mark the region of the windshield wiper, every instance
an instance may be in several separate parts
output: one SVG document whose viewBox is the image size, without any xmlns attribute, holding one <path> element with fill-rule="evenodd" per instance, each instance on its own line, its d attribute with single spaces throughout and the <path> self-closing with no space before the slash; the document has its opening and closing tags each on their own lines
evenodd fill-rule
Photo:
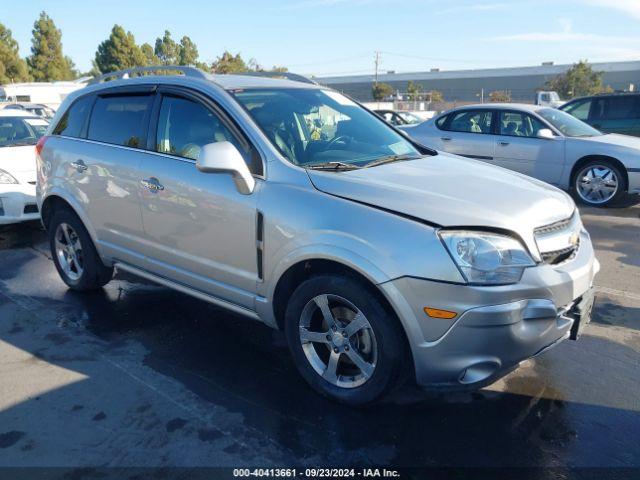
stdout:
<svg viewBox="0 0 640 480">
<path fill-rule="evenodd" d="M 305 166 L 305 168 L 317 170 L 350 170 L 364 168 L 362 167 L 344 162 L 334 161 L 330 162 L 321 163 L 309 165 Z"/>
<path fill-rule="evenodd" d="M 401 155 L 393 155 L 382 157 L 367 164 L 362 168 L 369 168 L 389 163 L 400 161 L 419 159 L 423 157 L 419 155 L 417 156 L 413 154 L 403 154 Z"/>
</svg>

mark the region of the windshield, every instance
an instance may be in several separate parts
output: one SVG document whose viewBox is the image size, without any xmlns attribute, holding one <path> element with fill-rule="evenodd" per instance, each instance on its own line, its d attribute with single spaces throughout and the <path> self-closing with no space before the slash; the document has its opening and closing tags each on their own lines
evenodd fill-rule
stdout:
<svg viewBox="0 0 640 480">
<path fill-rule="evenodd" d="M 546 108 L 537 111 L 537 113 L 551 124 L 567 137 L 589 137 L 602 135 L 602 133 L 594 128 L 571 115 L 556 109 Z"/>
<path fill-rule="evenodd" d="M 27 145 L 35 145 L 39 139 L 43 136 L 48 126 L 48 122 L 42 118 L 30 117 L 0 117 L 0 147 L 5 147 Z"/>
<path fill-rule="evenodd" d="M 294 88 L 286 89 L 256 89 L 238 90 L 231 92 L 239 102 L 246 109 L 280 153 L 293 164 L 305 167 L 333 162 L 356 166 L 362 166 L 386 157 L 397 156 L 417 158 L 421 155 L 410 142 L 379 119 L 339 93 L 327 90 Z"/>
<path fill-rule="evenodd" d="M 416 115 L 409 112 L 398 112 L 399 115 L 409 124 L 414 124 L 421 123 L 423 120 L 419 117 Z"/>
</svg>

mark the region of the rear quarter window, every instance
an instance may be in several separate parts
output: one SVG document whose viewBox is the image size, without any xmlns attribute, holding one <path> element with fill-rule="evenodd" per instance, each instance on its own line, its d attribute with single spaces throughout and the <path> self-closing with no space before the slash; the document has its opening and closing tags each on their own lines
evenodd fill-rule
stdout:
<svg viewBox="0 0 640 480">
<path fill-rule="evenodd" d="M 77 100 L 69 107 L 53 130 L 53 134 L 72 137 L 80 137 L 92 104 L 94 99 L 91 95 L 86 97 L 82 97 Z"/>
<path fill-rule="evenodd" d="M 98 97 L 92 111 L 87 135 L 88 139 L 112 144 L 144 149 L 146 145 L 146 134 L 153 96 L 149 95 L 118 95 L 114 96 Z"/>
</svg>

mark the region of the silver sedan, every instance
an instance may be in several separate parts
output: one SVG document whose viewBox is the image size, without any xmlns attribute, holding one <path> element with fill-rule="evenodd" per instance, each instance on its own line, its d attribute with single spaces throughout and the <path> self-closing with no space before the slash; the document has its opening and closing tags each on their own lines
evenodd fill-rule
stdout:
<svg viewBox="0 0 640 480">
<path fill-rule="evenodd" d="M 412 138 L 429 147 L 467 157 L 477 159 L 526 174 L 567 190 L 574 190 L 583 203 L 594 206 L 603 206 L 613 203 L 625 193 L 640 193 L 640 139 L 624 135 L 604 134 L 572 116 L 553 108 L 522 104 L 483 104 L 462 107 L 448 111 L 419 125 L 402 127 Z"/>
</svg>

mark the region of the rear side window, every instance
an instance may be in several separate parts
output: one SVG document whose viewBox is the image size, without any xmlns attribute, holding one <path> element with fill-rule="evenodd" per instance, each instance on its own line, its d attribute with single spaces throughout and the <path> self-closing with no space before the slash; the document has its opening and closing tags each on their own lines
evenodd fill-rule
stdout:
<svg viewBox="0 0 640 480">
<path fill-rule="evenodd" d="M 592 113 L 592 120 L 624 120 L 638 118 L 637 97 L 620 95 L 616 97 L 605 97 L 597 100 Z"/>
<path fill-rule="evenodd" d="M 93 108 L 88 129 L 88 139 L 97 141 L 136 148 L 143 148 L 146 144 L 146 133 L 153 96 L 149 95 L 118 95 L 116 96 L 98 97 Z"/>
<path fill-rule="evenodd" d="M 452 117 L 447 130 L 452 131 L 485 134 L 491 133 L 491 129 L 492 111 L 486 110 L 467 110 L 465 111 L 457 112 L 449 115 Z"/>
<path fill-rule="evenodd" d="M 93 101 L 93 97 L 89 96 L 85 96 L 75 101 L 66 111 L 56 126 L 53 132 L 54 135 L 60 135 L 72 137 L 80 137 Z"/>
</svg>

